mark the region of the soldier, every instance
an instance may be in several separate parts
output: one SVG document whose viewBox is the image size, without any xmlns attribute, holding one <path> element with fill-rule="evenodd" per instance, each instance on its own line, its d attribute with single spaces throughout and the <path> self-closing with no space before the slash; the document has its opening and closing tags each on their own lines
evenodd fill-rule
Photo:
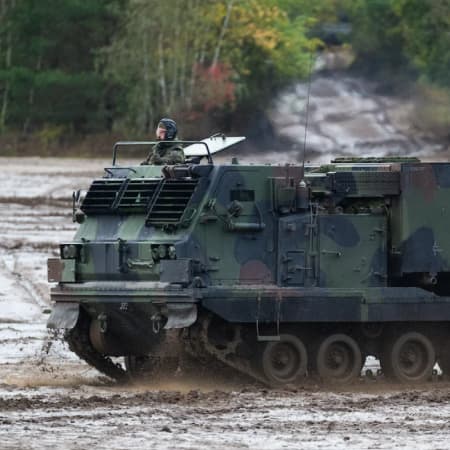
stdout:
<svg viewBox="0 0 450 450">
<path fill-rule="evenodd" d="M 159 142 L 154 146 L 146 159 L 140 164 L 143 165 L 151 164 L 156 165 L 170 164 L 168 165 L 181 164 L 185 162 L 184 153 L 182 147 L 177 144 L 165 141 L 172 141 L 176 138 L 177 132 L 177 127 L 176 122 L 168 118 L 162 118 L 158 124 L 156 131 L 157 140 L 166 142 Z"/>
</svg>

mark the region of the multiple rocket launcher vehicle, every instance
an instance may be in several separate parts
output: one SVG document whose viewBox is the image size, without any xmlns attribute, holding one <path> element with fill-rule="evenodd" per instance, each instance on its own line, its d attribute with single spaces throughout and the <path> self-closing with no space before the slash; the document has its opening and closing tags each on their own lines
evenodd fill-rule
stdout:
<svg viewBox="0 0 450 450">
<path fill-rule="evenodd" d="M 326 382 L 344 384 L 358 377 L 368 354 L 379 358 L 383 375 L 407 383 L 422 382 L 430 378 L 436 361 L 444 373 L 450 374 L 450 163 L 423 163 L 413 158 L 338 158 L 328 165 L 242 165 L 235 159 L 229 164 L 214 164 L 212 154 L 243 139 L 217 136 L 185 148 L 186 164 L 168 166 L 118 166 L 116 153 L 125 146 L 150 143 L 117 143 L 114 149 L 113 166 L 105 168 L 105 176 L 94 180 L 83 199 L 74 195 L 74 219 L 81 224 L 72 242 L 60 244 L 60 258 L 49 260 L 49 280 L 57 283 L 50 292 L 54 307 L 47 326 L 64 330 L 70 348 L 95 368 L 118 380 L 141 376 L 156 376 L 156 367 L 175 351 L 197 361 L 197 365 L 224 364 L 265 383 L 276 386 L 297 383 L 312 375 Z M 111 360 L 111 356 L 125 358 L 124 367 Z"/>
</svg>

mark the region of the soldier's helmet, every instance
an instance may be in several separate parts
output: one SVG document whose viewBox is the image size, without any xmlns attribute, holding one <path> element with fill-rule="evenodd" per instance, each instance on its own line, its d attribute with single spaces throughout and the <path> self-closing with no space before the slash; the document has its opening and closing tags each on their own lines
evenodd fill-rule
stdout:
<svg viewBox="0 0 450 450">
<path fill-rule="evenodd" d="M 158 127 L 162 127 L 166 129 L 165 140 L 173 140 L 176 138 L 177 132 L 177 126 L 175 121 L 169 118 L 162 118 L 158 124 Z"/>
</svg>

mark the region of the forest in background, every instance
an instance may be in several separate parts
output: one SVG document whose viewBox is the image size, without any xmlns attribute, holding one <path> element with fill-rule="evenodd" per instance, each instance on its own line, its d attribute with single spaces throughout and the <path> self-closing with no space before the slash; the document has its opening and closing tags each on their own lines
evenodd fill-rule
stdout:
<svg viewBox="0 0 450 450">
<path fill-rule="evenodd" d="M 442 138 L 450 140 L 450 0 L 145 0 L 0 0 L 0 154 L 15 154 L 19 151 L 52 154 L 86 140 L 90 149 L 109 147 L 114 138 L 152 139 L 155 124 L 161 116 L 171 116 L 182 124 L 183 138 L 197 138 L 218 130 L 226 132 L 246 132 L 264 117 L 264 110 L 278 91 L 295 82 L 307 78 L 315 57 L 322 52 L 335 52 L 343 49 L 352 55 L 349 70 L 381 81 L 385 93 L 416 96 L 422 102 L 420 124 Z"/>
</svg>

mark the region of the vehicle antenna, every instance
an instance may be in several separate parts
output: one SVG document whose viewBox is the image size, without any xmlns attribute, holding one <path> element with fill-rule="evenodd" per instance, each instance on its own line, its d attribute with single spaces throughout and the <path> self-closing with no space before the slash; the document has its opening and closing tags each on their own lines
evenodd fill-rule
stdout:
<svg viewBox="0 0 450 450">
<path fill-rule="evenodd" d="M 304 168 L 306 156 L 306 143 L 307 139 L 308 117 L 309 110 L 310 94 L 311 84 L 312 68 L 313 56 L 313 52 L 311 51 L 310 53 L 308 73 L 307 98 L 305 109 L 305 121 L 304 138 L 303 153 L 302 164 L 303 174 L 304 172 Z"/>
</svg>

